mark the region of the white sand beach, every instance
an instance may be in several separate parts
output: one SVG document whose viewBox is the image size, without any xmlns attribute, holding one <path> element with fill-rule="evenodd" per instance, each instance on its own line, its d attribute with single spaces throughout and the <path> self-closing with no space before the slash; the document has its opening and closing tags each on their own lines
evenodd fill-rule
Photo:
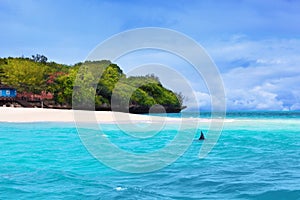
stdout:
<svg viewBox="0 0 300 200">
<path fill-rule="evenodd" d="M 177 118 L 170 118 L 156 117 L 144 115 L 132 114 L 116 112 L 106 111 L 80 111 L 56 109 L 29 108 L 18 108 L 4 107 L 0 107 L 0 122 L 74 122 L 75 118 L 78 120 L 83 121 L 92 122 L 96 119 L 98 123 L 113 123 L 117 121 L 120 122 L 136 121 L 139 122 L 161 121 L 162 120 L 172 122 L 177 122 L 183 119 Z"/>
</svg>

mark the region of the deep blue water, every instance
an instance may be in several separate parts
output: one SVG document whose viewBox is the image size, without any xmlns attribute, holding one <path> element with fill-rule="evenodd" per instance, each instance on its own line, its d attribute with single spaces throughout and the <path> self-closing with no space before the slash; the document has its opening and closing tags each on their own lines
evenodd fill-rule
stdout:
<svg viewBox="0 0 300 200">
<path fill-rule="evenodd" d="M 227 115 L 231 121 L 225 123 L 223 131 L 218 142 L 211 153 L 202 160 L 197 157 L 200 148 L 203 143 L 197 140 L 198 134 L 186 153 L 175 162 L 160 170 L 148 173 L 135 174 L 116 171 L 106 166 L 91 156 L 82 144 L 73 123 L 0 123 L 0 199 L 286 199 L 291 200 L 300 198 L 300 112 L 234 112 Z M 107 136 L 111 141 L 125 149 L 134 151 L 155 150 L 164 146 L 168 140 L 174 137 L 172 130 L 149 139 L 149 143 L 142 143 L 121 135 L 117 127 L 111 124 L 107 124 L 102 126 Z M 206 133 L 209 124 L 205 124 L 200 128 Z M 201 117 L 207 117 L 210 113 L 207 113 Z M 197 117 L 191 112 L 190 117 Z M 171 117 L 179 117 L 173 113 Z"/>
</svg>

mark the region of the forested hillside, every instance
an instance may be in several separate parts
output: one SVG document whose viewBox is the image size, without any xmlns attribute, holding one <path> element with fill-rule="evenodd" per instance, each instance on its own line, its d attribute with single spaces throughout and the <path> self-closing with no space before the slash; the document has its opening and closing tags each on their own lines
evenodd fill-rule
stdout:
<svg viewBox="0 0 300 200">
<path fill-rule="evenodd" d="M 16 88 L 18 93 L 28 93 L 39 94 L 43 92 L 47 92 L 53 94 L 52 105 L 59 106 L 71 107 L 74 82 L 78 73 L 79 69 L 92 68 L 94 71 L 86 73 L 84 77 L 78 77 L 80 81 L 85 84 L 91 82 L 97 73 L 102 73 L 101 79 L 96 80 L 97 85 L 96 90 L 90 85 L 86 86 L 94 93 L 86 94 L 74 95 L 73 98 L 82 98 L 82 95 L 94 95 L 95 101 L 95 108 L 98 110 L 111 110 L 111 101 L 112 97 L 120 102 L 119 111 L 126 111 L 126 109 L 136 113 L 144 113 L 148 112 L 149 108 L 154 105 L 159 104 L 165 107 L 168 112 L 179 112 L 182 108 L 182 95 L 178 95 L 171 91 L 163 87 L 158 78 L 153 75 L 140 76 L 136 77 L 126 77 L 120 67 L 108 61 L 89 61 L 82 63 L 78 63 L 72 66 L 60 64 L 53 62 L 48 62 L 46 57 L 41 55 L 37 55 L 30 58 L 15 58 L 9 57 L 0 59 L 0 83 Z"/>
</svg>

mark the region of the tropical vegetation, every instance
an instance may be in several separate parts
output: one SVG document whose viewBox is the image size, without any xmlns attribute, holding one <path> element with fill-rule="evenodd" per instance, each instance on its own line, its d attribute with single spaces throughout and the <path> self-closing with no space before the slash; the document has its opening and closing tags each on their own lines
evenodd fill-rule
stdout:
<svg viewBox="0 0 300 200">
<path fill-rule="evenodd" d="M 87 61 L 83 63 L 78 63 L 72 66 L 48 61 L 47 57 L 42 55 L 37 54 L 31 58 L 23 58 L 25 57 L 14 58 L 10 57 L 6 58 L 0 58 L 0 83 L 16 88 L 18 92 L 30 92 L 36 94 L 46 91 L 53 94 L 53 101 L 58 105 L 66 105 L 71 107 L 74 102 L 84 109 L 86 105 L 85 99 L 94 98 L 95 108 L 99 110 L 109 110 L 116 105 L 115 109 L 125 110 L 131 107 L 139 108 L 143 110 L 147 110 L 152 106 L 158 104 L 168 108 L 169 112 L 181 110 L 183 98 L 181 94 L 177 94 L 163 86 L 157 77 L 153 74 L 144 76 L 127 77 L 119 66 L 106 60 L 98 61 Z"/>
</svg>

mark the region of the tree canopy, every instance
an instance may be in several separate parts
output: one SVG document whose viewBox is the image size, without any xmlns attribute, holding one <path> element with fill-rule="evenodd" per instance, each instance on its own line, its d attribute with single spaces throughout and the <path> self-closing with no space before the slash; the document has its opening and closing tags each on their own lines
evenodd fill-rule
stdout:
<svg viewBox="0 0 300 200">
<path fill-rule="evenodd" d="M 182 95 L 178 95 L 171 91 L 163 87 L 158 78 L 154 74 L 143 76 L 127 77 L 123 72 L 119 66 L 108 61 L 88 61 L 70 66 L 48 61 L 47 57 L 38 54 L 29 58 L 0 58 L 0 83 L 8 85 L 16 88 L 18 92 L 31 92 L 35 94 L 39 94 L 43 91 L 51 92 L 54 96 L 55 104 L 72 106 L 72 101 L 80 102 L 84 105 L 82 101 L 86 98 L 95 98 L 95 108 L 101 110 L 101 108 L 110 109 L 111 107 L 112 98 L 117 101 L 120 105 L 128 108 L 134 106 L 138 106 L 147 109 L 154 105 L 159 104 L 166 107 L 180 109 L 182 108 Z M 80 90 L 81 94 L 76 94 L 74 88 L 79 86 L 74 86 L 75 78 L 80 85 L 85 86 L 85 90 Z M 101 74 L 99 81 L 95 79 Z M 91 83 L 98 83 L 94 85 Z"/>
</svg>

